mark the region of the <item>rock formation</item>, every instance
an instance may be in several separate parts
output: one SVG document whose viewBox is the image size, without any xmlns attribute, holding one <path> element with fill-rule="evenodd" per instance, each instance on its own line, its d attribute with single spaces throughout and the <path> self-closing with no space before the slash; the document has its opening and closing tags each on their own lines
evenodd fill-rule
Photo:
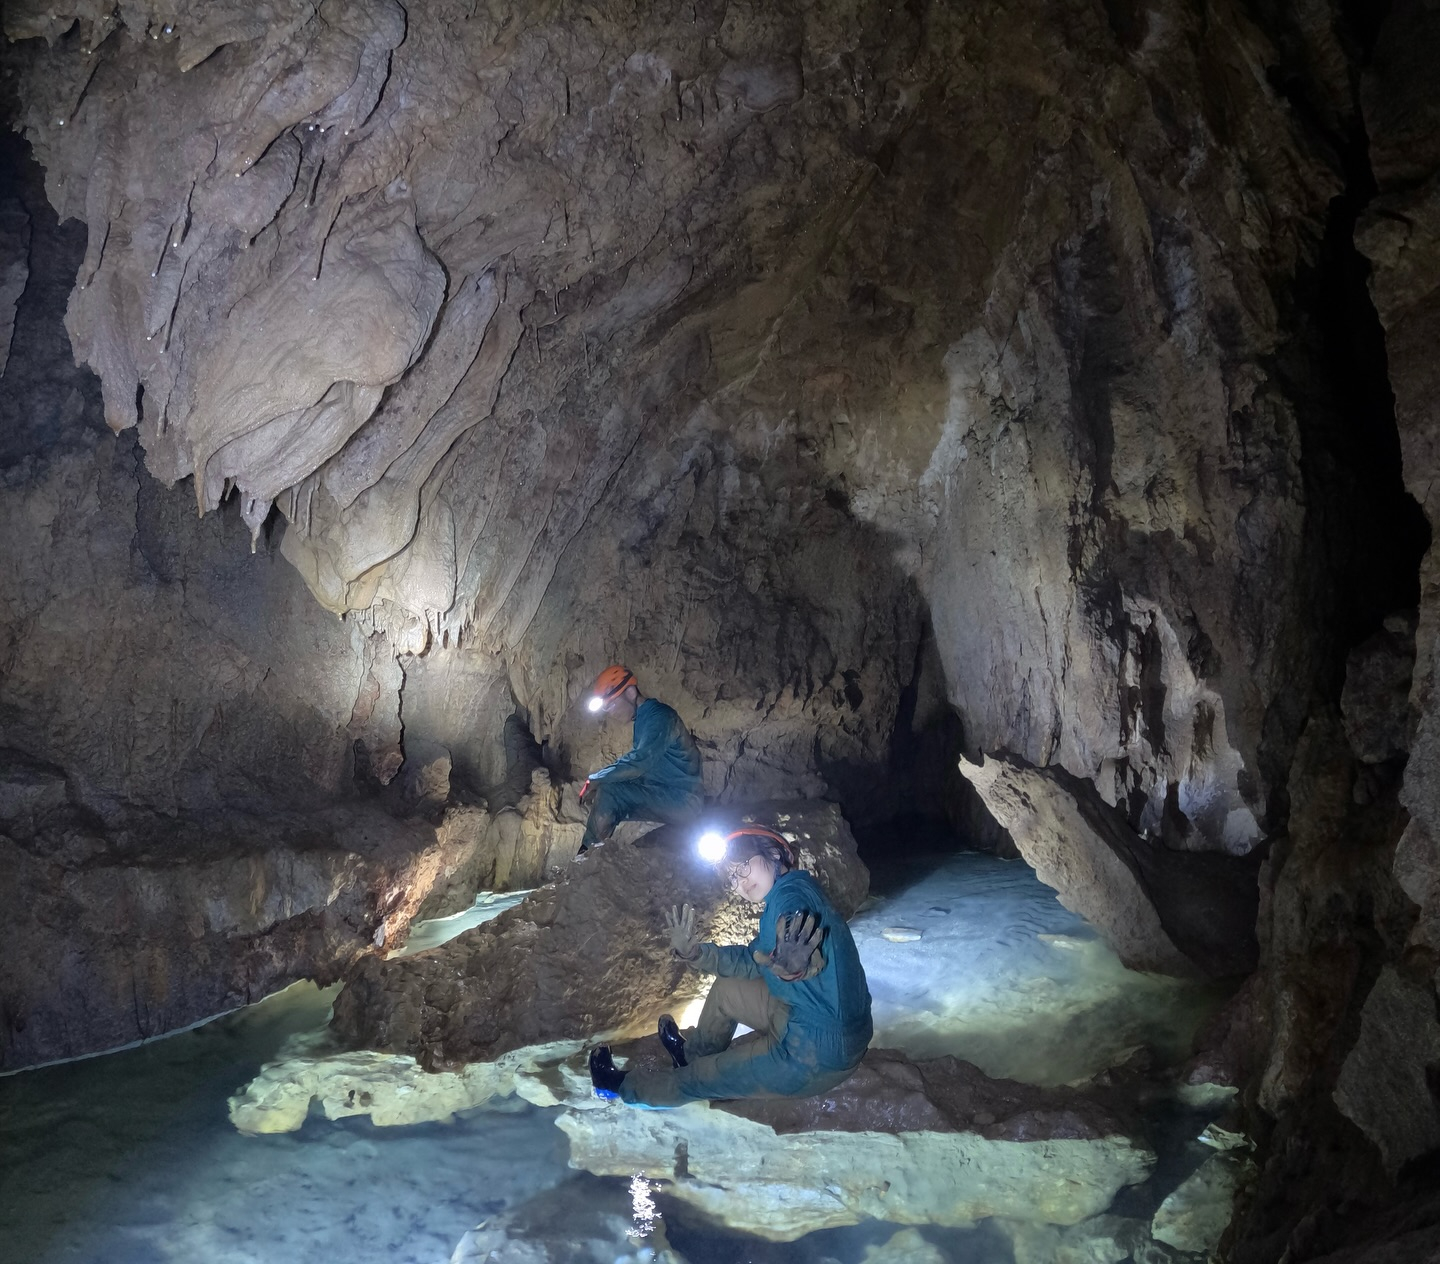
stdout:
<svg viewBox="0 0 1440 1264">
<path fill-rule="evenodd" d="M 403 959 L 365 962 L 352 972 L 335 1004 L 334 1031 L 350 1047 L 411 1055 L 429 1069 L 457 1069 L 525 1046 L 652 1030 L 660 1012 L 682 1010 L 708 983 L 674 959 L 662 930 L 665 910 L 688 902 L 696 906 L 700 937 L 720 943 L 744 943 L 753 938 L 758 918 L 752 907 L 730 893 L 723 876 L 695 854 L 692 831 L 669 825 L 639 834 L 633 827 L 575 862 L 563 878 L 531 895 L 521 905 L 427 953 Z M 795 843 L 801 866 L 814 872 L 834 904 L 848 917 L 865 897 L 869 877 L 842 816 L 833 804 L 802 802 L 756 807 L 754 818 L 785 830 Z"/>
<path fill-rule="evenodd" d="M 667 1192 L 729 1226 L 775 1241 L 789 1241 L 810 1231 L 875 1218 L 893 1222 L 967 1226 L 989 1215 L 1045 1224 L 1072 1225 L 1104 1210 L 1122 1187 L 1146 1179 L 1155 1156 L 1125 1136 L 1120 1124 L 1081 1095 L 990 1080 L 973 1067 L 949 1057 L 916 1064 L 891 1051 L 872 1050 L 855 1074 L 836 1090 L 811 1099 L 692 1105 L 676 1111 L 650 1112 L 619 1106 L 568 1110 L 557 1123 L 570 1139 L 572 1164 L 600 1175 L 642 1174 L 669 1182 Z"/>
<path fill-rule="evenodd" d="M 962 760 L 961 769 L 1041 880 L 1056 888 L 1063 903 L 1097 927 L 1129 968 L 1184 977 L 1240 977 L 1255 966 L 1256 865 L 1242 858 L 1149 845 L 1128 826 L 1122 815 L 1100 797 L 1094 786 L 1057 769 L 1038 769 L 998 756 L 978 766 Z"/>
<path fill-rule="evenodd" d="M 381 1126 L 443 1120 L 513 1093 L 534 1104 L 567 1107 L 556 1122 L 571 1140 L 571 1165 L 602 1175 L 644 1176 L 664 1183 L 665 1191 L 728 1226 L 778 1242 L 871 1217 L 902 1223 L 968 1225 L 985 1216 L 1007 1216 L 1018 1234 L 1027 1226 L 1076 1225 L 1106 1208 L 1120 1188 L 1146 1179 L 1155 1156 L 1098 1100 L 1072 1089 L 1042 1089 L 987 1077 L 974 1066 L 948 1057 L 915 1063 L 896 1051 L 875 1049 L 843 1085 L 814 1099 L 692 1105 L 659 1113 L 603 1103 L 594 1098 L 577 1044 L 523 1048 L 455 1071 L 424 1072 L 409 1056 L 323 1052 L 291 1056 L 267 1067 L 230 1103 L 231 1122 L 246 1132 L 279 1132 L 300 1128 L 313 1101 L 328 1119 L 366 1114 Z M 617 1059 L 655 1064 L 663 1055 L 653 1038 L 616 1046 Z"/>
<path fill-rule="evenodd" d="M 583 760 L 595 745 L 570 705 L 599 664 L 621 653 L 694 724 L 711 752 L 711 788 L 741 794 L 852 790 L 846 767 L 883 767 L 906 686 L 921 717 L 946 699 L 961 710 L 967 744 L 1094 778 L 1135 829 L 1182 823 L 1190 847 L 1246 851 L 1272 822 L 1304 708 L 1287 685 L 1323 657 L 1306 612 L 1325 585 L 1306 531 L 1300 404 L 1270 365 L 1293 332 L 1276 294 L 1316 253 L 1338 177 L 1261 71 L 1277 56 L 1265 33 L 1232 6 L 1205 24 L 1178 4 L 1147 14 L 1083 3 L 986 6 L 954 18 L 871 4 L 852 11 L 653 7 L 584 20 L 469 5 L 280 4 L 260 19 L 244 5 L 51 5 L 28 1 L 7 9 L 7 32 L 23 41 L 21 116 L 57 208 L 86 220 L 89 242 L 67 320 L 79 355 L 99 373 L 110 426 L 138 429 L 148 469 L 166 483 L 189 477 L 202 512 L 234 495 L 253 534 L 276 504 L 286 521 L 281 548 L 322 603 L 383 631 L 399 652 L 463 645 L 470 653 L 421 659 L 408 686 L 461 768 L 481 766 L 497 722 L 467 736 L 458 722 L 507 677 L 537 736 Z M 915 672 L 928 606 L 943 680 Z"/>
<path fill-rule="evenodd" d="M 71 792 L 60 769 L 0 750 L 0 880 L 7 892 L 6 965 L 0 980 L 0 1071 L 87 1053 L 152 1037 L 254 1001 L 302 977 L 332 980 L 362 955 L 400 942 L 427 894 L 443 890 L 481 847 L 472 834 L 392 821 L 383 814 L 338 807 L 309 813 L 272 811 L 260 818 L 233 813 L 222 822 L 177 816 L 163 832 L 151 814 L 115 814 L 102 822 Z"/>
<path fill-rule="evenodd" d="M 36 1036 L 41 976 L 4 960 L 5 1058 L 36 1059 L 145 1033 L 115 998 L 144 997 L 156 1024 L 179 1024 L 258 986 L 354 964 L 402 874 L 405 912 L 463 904 L 473 883 L 526 884 L 549 876 L 576 826 L 572 784 L 629 740 L 574 706 L 599 667 L 622 658 L 696 730 L 714 799 L 830 795 L 862 826 L 919 806 L 974 821 L 980 799 L 945 768 L 962 751 L 1015 841 L 1137 965 L 1223 977 L 1260 965 L 1230 1010 L 1214 1062 L 1232 1068 L 1258 1164 L 1224 1248 L 1239 1261 L 1304 1260 L 1428 1234 L 1440 904 L 1435 521 L 1440 270 L 1440 20 L 1434 3 L 1049 0 L 946 6 L 735 4 L 515 7 L 502 2 L 19 0 L 6 6 L 5 101 L 43 173 L 10 141 L 0 230 L 0 699 L 7 921 L 49 945 L 94 883 L 154 896 L 154 935 L 125 959 L 142 899 L 72 933 L 107 1002 L 57 1001 L 55 1034 Z M 352 1038 L 446 1063 L 537 1037 L 547 989 L 571 1025 L 629 1022 L 668 980 L 645 948 L 606 1012 L 571 1013 L 580 939 L 515 975 L 436 981 L 437 960 L 357 963 L 339 1021 Z M 567 929 L 622 940 L 567 901 L 587 883 L 620 898 L 621 848 L 536 901 L 551 928 L 509 915 L 469 941 L 475 969 Z M 204 889 L 245 917 L 196 913 Z M 263 892 L 296 917 L 265 922 Z"/>
</svg>

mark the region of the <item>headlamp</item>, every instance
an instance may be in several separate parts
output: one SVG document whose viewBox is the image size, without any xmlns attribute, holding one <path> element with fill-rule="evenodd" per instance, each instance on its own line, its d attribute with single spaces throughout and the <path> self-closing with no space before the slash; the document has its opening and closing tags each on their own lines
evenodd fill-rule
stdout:
<svg viewBox="0 0 1440 1264">
<path fill-rule="evenodd" d="M 697 849 L 702 859 L 712 864 L 717 863 L 724 858 L 727 850 L 727 841 L 725 837 L 716 831 L 707 831 L 700 836 L 697 841 Z"/>
<path fill-rule="evenodd" d="M 604 707 L 604 701 L 600 696 L 596 695 L 591 697 L 587 702 L 587 709 L 592 713 L 598 713 Z"/>
</svg>

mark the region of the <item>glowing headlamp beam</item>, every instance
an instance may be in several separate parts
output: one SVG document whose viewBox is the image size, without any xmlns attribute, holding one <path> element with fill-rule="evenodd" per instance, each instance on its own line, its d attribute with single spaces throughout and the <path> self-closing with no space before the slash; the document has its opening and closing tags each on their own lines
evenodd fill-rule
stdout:
<svg viewBox="0 0 1440 1264">
<path fill-rule="evenodd" d="M 587 708 L 590 712 L 595 713 L 599 712 L 603 707 L 604 703 L 603 699 L 597 695 L 590 698 L 587 702 Z"/>
<path fill-rule="evenodd" d="M 716 831 L 708 831 L 700 836 L 697 842 L 697 849 L 701 857 L 708 862 L 715 863 L 724 858 L 727 848 L 726 839 Z"/>
</svg>

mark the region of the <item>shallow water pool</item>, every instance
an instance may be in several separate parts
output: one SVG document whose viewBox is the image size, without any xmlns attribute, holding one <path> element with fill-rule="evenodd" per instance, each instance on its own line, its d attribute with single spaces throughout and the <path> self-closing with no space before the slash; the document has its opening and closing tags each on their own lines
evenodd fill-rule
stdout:
<svg viewBox="0 0 1440 1264">
<path fill-rule="evenodd" d="M 290 1038 L 323 1029 L 331 994 L 299 984 L 276 997 L 195 1029 L 129 1050 L 0 1078 L 0 1260 L 7 1264 L 207 1264 L 444 1264 L 467 1231 L 494 1217 L 537 1225 L 528 1264 L 565 1259 L 644 1264 L 647 1238 L 624 1233 L 633 1199 L 627 1182 L 575 1173 L 567 1167 L 567 1138 L 552 1124 L 557 1113 L 511 1101 L 448 1123 L 378 1129 L 366 1120 L 309 1120 L 297 1134 L 243 1137 L 227 1121 L 226 1102 Z M 1212 992 L 1125 972 L 1102 942 L 1019 863 L 965 853 L 914 865 L 885 883 L 852 923 L 875 999 L 877 1043 L 899 1045 L 920 1056 L 955 1052 L 994 1073 L 1053 1084 L 1090 1073 L 1138 1042 L 1178 1054 L 1217 999 Z M 1014 1258 L 1008 1235 L 989 1222 L 967 1231 L 871 1224 L 814 1234 L 783 1247 L 726 1231 L 672 1202 L 654 1190 L 668 1246 L 694 1264 L 1004 1264 Z M 1188 1141 L 1204 1118 L 1173 1111 L 1157 1123 L 1162 1175 L 1122 1196 L 1128 1215 L 1142 1215 L 1204 1155 Z"/>
</svg>

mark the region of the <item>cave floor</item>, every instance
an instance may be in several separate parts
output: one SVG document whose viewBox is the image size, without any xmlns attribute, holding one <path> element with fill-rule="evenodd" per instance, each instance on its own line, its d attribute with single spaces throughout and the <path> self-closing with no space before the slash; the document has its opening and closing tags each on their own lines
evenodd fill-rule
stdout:
<svg viewBox="0 0 1440 1264">
<path fill-rule="evenodd" d="M 577 1217 L 565 1258 L 597 1264 L 642 1264 L 646 1258 L 620 1230 L 595 1237 L 596 1209 L 630 1203 L 625 1181 L 572 1173 L 555 1112 L 515 1103 L 472 1112 L 453 1123 L 379 1129 L 363 1118 L 331 1122 L 313 1116 L 297 1134 L 242 1136 L 227 1123 L 226 1101 L 289 1038 L 323 1027 L 331 994 L 300 984 L 276 997 L 182 1034 L 105 1056 L 0 1078 L 0 1264 L 164 1264 L 202 1260 L 210 1264 L 298 1264 L 337 1258 L 352 1264 L 444 1264 L 466 1230 L 539 1197 Z M 876 893 L 852 922 L 874 995 L 878 1044 L 898 1045 L 921 1057 L 953 1052 L 996 1074 L 1053 1084 L 1091 1073 L 1140 1042 L 1177 1057 L 1218 999 L 1212 992 L 1127 972 L 1081 920 L 1064 910 L 1023 864 L 961 853 L 877 874 Z M 693 1264 L 883 1264 L 912 1256 L 915 1235 L 885 1247 L 901 1226 L 874 1223 L 817 1233 L 787 1245 L 769 1244 L 705 1224 L 659 1191 L 657 1199 L 672 1247 Z M 1173 1112 L 1151 1120 L 1162 1162 L 1147 1186 L 1121 1194 L 1126 1215 L 1143 1215 L 1200 1157 L 1192 1139 L 1203 1117 Z M 984 1221 L 974 1230 L 922 1229 L 932 1264 L 1006 1264 L 1015 1257 L 1000 1227 Z"/>
<path fill-rule="evenodd" d="M 1134 1046 L 1149 1046 L 1162 1064 L 1185 1058 L 1197 1026 L 1218 1007 L 1228 990 L 1129 971 L 1085 920 L 1067 910 L 1022 860 L 1003 861 L 982 853 L 962 852 L 915 858 L 875 871 L 871 896 L 851 923 L 872 993 L 876 1045 L 901 1048 L 917 1059 L 951 1054 L 978 1065 L 990 1075 L 1049 1086 L 1086 1078 L 1113 1064 Z M 885 931 L 898 932 L 899 943 L 886 938 Z"/>
</svg>

